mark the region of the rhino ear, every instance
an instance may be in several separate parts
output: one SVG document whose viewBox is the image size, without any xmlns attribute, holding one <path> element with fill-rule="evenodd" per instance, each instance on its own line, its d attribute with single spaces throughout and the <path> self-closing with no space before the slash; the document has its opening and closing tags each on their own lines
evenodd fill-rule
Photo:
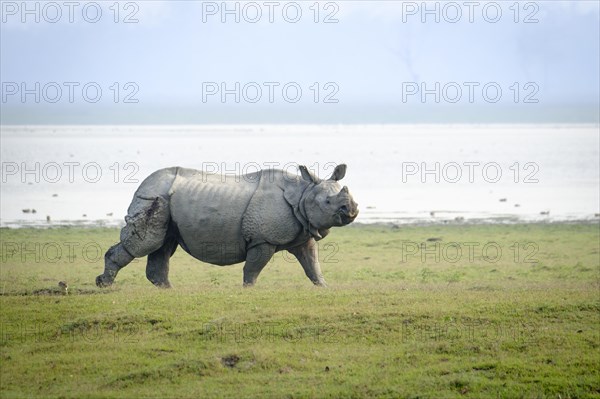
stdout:
<svg viewBox="0 0 600 399">
<path fill-rule="evenodd" d="M 303 179 L 307 181 L 311 182 L 315 184 L 318 184 L 322 181 L 317 177 L 313 174 L 313 173 L 309 171 L 307 167 L 303 165 L 300 165 L 299 168 L 300 171 Z"/>
<path fill-rule="evenodd" d="M 337 165 L 332 175 L 329 179 L 330 180 L 338 181 L 344 178 L 344 177 L 346 173 L 346 168 L 347 168 L 346 164 L 341 164 Z"/>
</svg>

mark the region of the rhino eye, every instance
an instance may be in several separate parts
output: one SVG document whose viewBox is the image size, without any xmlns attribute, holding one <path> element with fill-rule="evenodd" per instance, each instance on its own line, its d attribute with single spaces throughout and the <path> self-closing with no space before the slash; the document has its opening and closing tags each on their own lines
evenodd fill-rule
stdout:
<svg viewBox="0 0 600 399">
<path fill-rule="evenodd" d="M 330 200 L 328 198 L 326 201 L 327 204 L 330 204 Z"/>
</svg>

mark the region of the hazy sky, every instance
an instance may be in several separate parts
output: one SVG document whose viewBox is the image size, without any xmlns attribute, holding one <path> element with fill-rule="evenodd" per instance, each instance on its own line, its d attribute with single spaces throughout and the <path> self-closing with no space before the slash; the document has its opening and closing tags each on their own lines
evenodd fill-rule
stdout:
<svg viewBox="0 0 600 399">
<path fill-rule="evenodd" d="M 383 1 L 213 2 L 188 1 L 76 2 L 71 8 L 62 2 L 2 1 L 1 48 L 2 124 L 37 123 L 267 123 L 484 122 L 599 122 L 599 6 L 597 1 L 473 2 L 420 2 Z"/>
</svg>

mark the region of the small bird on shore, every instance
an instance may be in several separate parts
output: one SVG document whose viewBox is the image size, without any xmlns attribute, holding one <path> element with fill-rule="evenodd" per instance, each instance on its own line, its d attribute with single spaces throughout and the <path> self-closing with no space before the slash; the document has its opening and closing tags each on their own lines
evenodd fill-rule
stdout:
<svg viewBox="0 0 600 399">
<path fill-rule="evenodd" d="M 67 295 L 68 293 L 68 284 L 64 281 L 60 281 L 58 284 L 59 287 L 61 288 L 63 295 Z"/>
</svg>

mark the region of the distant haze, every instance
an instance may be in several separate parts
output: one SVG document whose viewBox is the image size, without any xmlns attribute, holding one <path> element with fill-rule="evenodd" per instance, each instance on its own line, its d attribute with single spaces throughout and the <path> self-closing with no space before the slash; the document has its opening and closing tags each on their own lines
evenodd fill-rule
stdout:
<svg viewBox="0 0 600 399">
<path fill-rule="evenodd" d="M 340 1 L 336 2 L 277 2 L 270 19 L 266 2 L 217 2 L 181 1 L 101 2 L 101 17 L 94 23 L 96 9 L 84 1 L 71 11 L 58 1 L 59 8 L 44 7 L 46 2 L 2 2 L 1 46 L 2 124 L 117 124 L 288 123 L 390 123 L 599 122 L 600 21 L 598 1 L 477 2 L 472 11 L 461 2 Z M 298 6 L 302 15 L 295 21 Z"/>
</svg>

